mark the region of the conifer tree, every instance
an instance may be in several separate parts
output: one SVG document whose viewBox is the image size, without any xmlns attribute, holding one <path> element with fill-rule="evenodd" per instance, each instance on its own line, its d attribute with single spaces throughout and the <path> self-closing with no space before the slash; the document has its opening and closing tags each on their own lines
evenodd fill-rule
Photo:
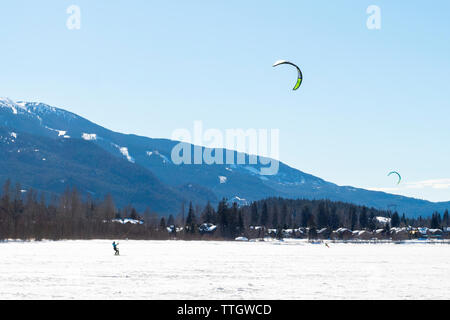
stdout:
<svg viewBox="0 0 450 320">
<path fill-rule="evenodd" d="M 440 228 L 439 213 L 435 212 L 436 213 L 433 213 L 430 224 L 431 229 L 436 229 Z"/>
<path fill-rule="evenodd" d="M 243 211 L 239 210 L 238 217 L 238 231 L 240 235 L 243 234 L 245 229 L 244 222 L 242 214 L 242 212 Z"/>
<path fill-rule="evenodd" d="M 172 226 L 175 225 L 175 220 L 172 214 L 170 214 L 168 219 L 167 224 L 168 226 Z"/>
<path fill-rule="evenodd" d="M 287 204 L 284 202 L 282 206 L 282 207 L 279 219 L 280 226 L 283 228 L 287 228 L 288 227 L 287 223 L 289 219 L 288 216 L 288 211 Z"/>
<path fill-rule="evenodd" d="M 251 225 L 256 226 L 257 226 L 259 221 L 259 217 L 258 210 L 256 202 L 253 202 L 251 205 Z"/>
<path fill-rule="evenodd" d="M 400 218 L 397 212 L 395 212 L 392 214 L 391 221 L 391 226 L 394 227 L 399 227 L 400 225 Z"/>
<path fill-rule="evenodd" d="M 317 226 L 319 230 L 328 226 L 328 216 L 327 209 L 324 203 L 320 203 L 319 206 L 319 208 L 317 216 Z"/>
<path fill-rule="evenodd" d="M 307 206 L 306 206 L 302 209 L 301 216 L 301 227 L 305 227 L 304 228 L 308 227 L 308 221 L 310 220 L 311 214 L 310 208 Z"/>
<path fill-rule="evenodd" d="M 279 224 L 279 217 L 278 206 L 275 204 L 273 208 L 272 219 L 272 228 L 277 228 Z"/>
<path fill-rule="evenodd" d="M 190 233 L 195 233 L 196 231 L 196 219 L 194 210 L 192 204 L 192 202 L 190 202 L 189 207 L 188 215 L 186 219 L 186 230 L 187 228 Z"/>
<path fill-rule="evenodd" d="M 165 230 L 166 228 L 166 222 L 164 217 L 162 217 L 160 221 L 160 228 L 161 230 Z"/>
<path fill-rule="evenodd" d="M 269 217 L 268 214 L 268 208 L 267 203 L 268 202 L 264 201 L 263 208 L 261 216 L 261 222 L 262 226 L 267 227 Z"/>
<path fill-rule="evenodd" d="M 218 217 L 219 229 L 222 236 L 225 236 L 227 232 L 228 228 L 228 219 L 227 214 L 229 209 L 228 208 L 227 201 L 224 197 L 219 203 L 217 213 Z"/>
<path fill-rule="evenodd" d="M 308 228 L 316 228 L 316 224 L 314 215 L 310 214 L 309 217 L 307 224 Z"/>
<path fill-rule="evenodd" d="M 408 225 L 407 224 L 407 220 L 405 215 L 404 212 L 401 218 L 401 224 L 404 226 Z"/>
<path fill-rule="evenodd" d="M 214 209 L 211 205 L 209 201 L 208 202 L 202 213 L 202 222 L 205 223 L 209 223 L 216 224 L 217 222 L 217 218 Z"/>
<path fill-rule="evenodd" d="M 362 210 L 359 217 L 359 224 L 362 229 L 363 229 L 367 228 L 368 224 L 367 207 L 363 206 Z"/>
<path fill-rule="evenodd" d="M 369 230 L 371 231 L 375 230 L 376 227 L 375 222 L 375 216 L 373 212 L 371 212 L 369 217 L 368 226 Z"/>
<path fill-rule="evenodd" d="M 447 209 L 444 213 L 443 220 L 443 225 L 444 227 L 448 227 L 449 225 L 449 213 Z"/>
<path fill-rule="evenodd" d="M 350 228 L 351 230 L 355 230 L 357 222 L 357 219 L 356 210 L 353 206 L 351 207 L 350 208 Z"/>
</svg>

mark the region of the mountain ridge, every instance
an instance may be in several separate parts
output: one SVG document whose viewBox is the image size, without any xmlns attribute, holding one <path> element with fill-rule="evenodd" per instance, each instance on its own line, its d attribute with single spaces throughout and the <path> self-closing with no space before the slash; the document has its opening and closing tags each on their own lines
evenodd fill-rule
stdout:
<svg viewBox="0 0 450 320">
<path fill-rule="evenodd" d="M 296 169 L 281 162 L 278 174 L 273 176 L 262 176 L 258 174 L 259 165 L 174 165 L 170 158 L 172 148 L 180 142 L 164 139 L 154 139 L 133 134 L 124 134 L 107 129 L 71 112 L 42 103 L 21 101 L 15 102 L 6 98 L 0 98 L 0 126 L 16 133 L 59 140 L 82 140 L 90 143 L 77 146 L 87 158 L 91 144 L 96 146 L 122 161 L 118 166 L 122 166 L 139 171 L 141 167 L 160 182 L 159 188 L 164 189 L 170 195 L 165 201 L 172 201 L 173 205 L 165 206 L 157 203 L 163 198 L 149 197 L 149 207 L 160 208 L 161 213 L 174 212 L 179 205 L 191 199 L 198 204 L 204 204 L 208 201 L 215 203 L 222 198 L 235 198 L 252 201 L 270 197 L 281 197 L 297 199 L 328 199 L 334 201 L 342 201 L 382 209 L 394 206 L 400 211 L 412 216 L 430 215 L 435 211 L 442 211 L 450 207 L 450 202 L 433 202 L 400 196 L 378 191 L 373 191 L 347 186 L 340 186 Z M 5 175 L 0 169 L 0 177 Z M 78 159 L 81 165 L 84 159 Z M 100 194 L 108 190 L 99 190 Z M 3 129 L 3 136 L 7 134 Z M 129 194 L 130 200 L 134 196 Z"/>
</svg>

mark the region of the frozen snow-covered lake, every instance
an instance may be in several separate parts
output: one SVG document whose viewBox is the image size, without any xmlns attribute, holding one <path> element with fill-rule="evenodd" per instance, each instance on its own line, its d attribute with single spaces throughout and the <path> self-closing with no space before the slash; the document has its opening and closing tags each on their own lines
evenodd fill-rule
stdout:
<svg viewBox="0 0 450 320">
<path fill-rule="evenodd" d="M 114 256 L 111 241 L 95 240 L 96 241 L 20 242 L 0 243 L 0 299 L 398 299 L 448 299 L 450 295 L 450 244 L 356 244 L 330 243 L 330 249 L 322 244 L 309 244 L 301 241 L 279 242 L 194 242 L 172 241 L 120 241 L 121 256 Z"/>
</svg>

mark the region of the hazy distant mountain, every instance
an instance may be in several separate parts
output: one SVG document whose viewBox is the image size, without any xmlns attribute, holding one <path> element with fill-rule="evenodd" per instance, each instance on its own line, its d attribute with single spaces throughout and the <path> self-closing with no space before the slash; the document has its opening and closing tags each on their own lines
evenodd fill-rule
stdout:
<svg viewBox="0 0 450 320">
<path fill-rule="evenodd" d="M 221 198 L 238 199 L 240 203 L 276 196 L 291 198 L 324 199 L 343 201 L 383 209 L 396 206 L 397 210 L 413 216 L 422 215 L 429 215 L 434 211 L 442 211 L 450 207 L 450 203 L 436 203 L 384 193 L 344 186 L 339 186 L 280 163 L 279 174 L 272 176 L 263 176 L 259 174 L 260 165 L 176 165 L 171 162 L 171 150 L 179 142 L 163 139 L 156 139 L 113 132 L 70 112 L 40 103 L 16 102 L 3 98 L 0 102 L 0 182 L 8 178 L 33 188 L 52 193 L 61 193 L 68 186 L 75 186 L 83 192 L 91 194 L 94 198 L 100 198 L 108 193 L 112 194 L 120 206 L 132 204 L 141 210 L 147 206 L 162 213 L 177 213 L 183 201 L 191 201 L 202 205 L 208 201 L 215 203 Z"/>
</svg>

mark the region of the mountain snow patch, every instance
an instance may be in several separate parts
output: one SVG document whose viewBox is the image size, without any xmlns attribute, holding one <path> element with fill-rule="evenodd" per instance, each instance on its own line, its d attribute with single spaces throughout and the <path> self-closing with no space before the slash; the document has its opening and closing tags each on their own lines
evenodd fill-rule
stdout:
<svg viewBox="0 0 450 320">
<path fill-rule="evenodd" d="M 82 139 L 87 140 L 85 141 L 90 141 L 97 140 L 97 135 L 95 134 L 91 134 L 83 133 L 82 135 Z"/>
<path fill-rule="evenodd" d="M 135 163 L 135 160 L 131 157 L 129 153 L 128 148 L 124 147 L 120 147 L 119 149 L 123 156 L 124 155 L 126 157 L 129 162 L 134 163 Z"/>
<path fill-rule="evenodd" d="M 45 126 L 45 128 L 52 131 L 57 132 L 59 137 L 62 136 L 66 135 L 67 131 L 54 129 L 47 126 Z"/>
<path fill-rule="evenodd" d="M 253 174 L 258 175 L 260 175 L 260 171 L 259 170 L 254 168 L 255 167 L 248 166 L 246 166 L 243 168 L 249 171 Z"/>
<path fill-rule="evenodd" d="M 227 181 L 227 177 L 223 176 L 219 176 L 219 180 L 220 184 L 225 184 Z"/>
<path fill-rule="evenodd" d="M 16 115 L 18 114 L 18 110 L 20 109 L 20 110 L 24 111 L 27 109 L 8 98 L 0 98 L 0 107 L 8 108 L 11 109 L 12 113 Z"/>
<path fill-rule="evenodd" d="M 169 163 L 171 162 L 166 156 L 162 154 L 157 150 L 153 151 L 148 151 L 146 152 L 147 156 L 151 157 L 152 155 L 156 155 L 160 157 L 163 161 L 163 163 Z"/>
</svg>

